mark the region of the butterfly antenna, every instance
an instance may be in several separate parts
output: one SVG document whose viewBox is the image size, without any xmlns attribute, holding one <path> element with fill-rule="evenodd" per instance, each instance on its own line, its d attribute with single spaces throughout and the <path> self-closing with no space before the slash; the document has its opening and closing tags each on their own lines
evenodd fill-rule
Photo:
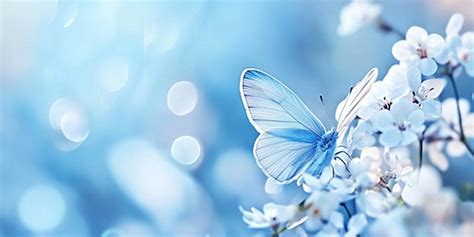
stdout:
<svg viewBox="0 0 474 237">
<path fill-rule="evenodd" d="M 320 100 L 323 106 L 325 113 L 326 118 L 333 127 L 335 126 L 333 120 L 331 120 L 329 114 L 327 110 L 327 108 L 324 101 L 322 94 L 320 94 Z"/>
</svg>

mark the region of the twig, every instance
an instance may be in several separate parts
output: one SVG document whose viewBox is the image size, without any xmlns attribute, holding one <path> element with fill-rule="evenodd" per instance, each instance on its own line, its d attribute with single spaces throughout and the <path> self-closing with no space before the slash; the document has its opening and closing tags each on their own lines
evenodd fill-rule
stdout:
<svg viewBox="0 0 474 237">
<path fill-rule="evenodd" d="M 376 23 L 379 30 L 386 33 L 393 33 L 399 36 L 401 40 L 405 39 L 405 33 L 397 29 L 390 24 L 388 22 L 381 18 L 377 18 Z"/>
<path fill-rule="evenodd" d="M 474 151 L 470 146 L 465 135 L 463 125 L 461 113 L 460 104 L 460 99 L 459 92 L 457 86 L 457 85 L 453 76 L 453 72 L 455 68 L 452 68 L 450 71 L 448 67 L 446 74 L 448 78 L 452 85 L 455 97 L 456 102 L 457 114 L 458 120 L 460 141 L 464 144 L 471 156 L 474 156 Z"/>
</svg>

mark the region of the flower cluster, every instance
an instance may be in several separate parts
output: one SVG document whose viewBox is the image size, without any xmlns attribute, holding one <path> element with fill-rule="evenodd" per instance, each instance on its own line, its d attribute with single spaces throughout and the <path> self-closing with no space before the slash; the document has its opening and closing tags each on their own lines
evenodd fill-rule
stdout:
<svg viewBox="0 0 474 237">
<path fill-rule="evenodd" d="M 342 35 L 347 35 L 355 32 L 364 26 L 373 23 L 385 32 L 392 32 L 404 37 L 393 45 L 392 54 L 398 62 L 391 66 L 383 79 L 374 83 L 357 114 L 357 118 L 340 146 L 336 149 L 335 156 L 330 165 L 325 168 L 318 178 L 305 173 L 296 183 L 308 194 L 307 198 L 296 204 L 280 205 L 269 203 L 263 207 L 263 212 L 253 208 L 249 212 L 241 208 L 244 221 L 252 228 L 270 228 L 274 237 L 289 232 L 293 235 L 308 236 L 467 236 L 474 231 L 474 202 L 461 202 L 454 190 L 442 186 L 441 177 L 435 167 L 444 172 L 448 167 L 448 156 L 456 157 L 473 154 L 468 138 L 474 138 L 474 113 L 469 112 L 469 101 L 459 97 L 455 81 L 464 70 L 468 76 L 474 76 L 474 32 L 460 33 L 463 23 L 463 15 L 454 13 L 447 25 L 445 37 L 416 26 L 410 27 L 405 34 L 397 31 L 390 25 L 380 19 L 381 6 L 366 0 L 354 0 L 341 11 L 341 23 L 337 31 Z M 455 90 L 454 98 L 448 98 L 441 102 L 438 99 L 449 81 Z M 429 156 L 432 166 L 423 163 L 423 156 Z M 345 105 L 343 100 L 339 106 Z"/>
</svg>

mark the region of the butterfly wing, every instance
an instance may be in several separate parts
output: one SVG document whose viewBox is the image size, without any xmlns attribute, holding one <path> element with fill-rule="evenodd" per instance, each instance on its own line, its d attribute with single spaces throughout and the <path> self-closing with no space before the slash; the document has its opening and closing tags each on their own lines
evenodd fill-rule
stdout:
<svg viewBox="0 0 474 237">
<path fill-rule="evenodd" d="M 325 134 L 325 129 L 321 122 L 317 119 L 300 99 L 288 88 L 275 78 L 264 72 L 257 69 L 247 69 L 243 71 L 241 78 L 241 96 L 249 119 L 252 124 L 260 134 L 273 129 L 285 128 L 304 129 L 320 135 Z"/>
<path fill-rule="evenodd" d="M 317 148 L 316 146 L 317 142 L 326 131 L 322 124 L 292 91 L 276 79 L 264 72 L 256 69 L 247 69 L 242 73 L 241 80 L 241 95 L 249 120 L 255 128 L 260 134 L 255 143 L 254 148 L 254 155 L 259 166 L 266 175 L 273 178 L 281 183 L 287 183 L 296 179 L 310 166 L 314 159 Z"/>
<path fill-rule="evenodd" d="M 339 137 L 342 138 L 347 130 L 350 124 L 355 117 L 362 104 L 363 99 L 366 97 L 375 81 L 377 78 L 378 72 L 378 68 L 372 68 L 366 75 L 363 79 L 354 86 L 350 92 L 344 100 L 342 107 L 338 108 L 336 112 L 336 118 L 338 122 L 336 130 L 339 134 Z"/>
<path fill-rule="evenodd" d="M 254 155 L 258 164 L 261 169 L 267 176 L 272 178 L 281 183 L 288 183 L 293 181 L 300 177 L 314 162 L 323 162 L 315 159 L 317 150 L 317 142 L 320 138 L 320 136 L 307 130 L 293 129 L 276 129 L 260 134 L 254 145 Z"/>
</svg>

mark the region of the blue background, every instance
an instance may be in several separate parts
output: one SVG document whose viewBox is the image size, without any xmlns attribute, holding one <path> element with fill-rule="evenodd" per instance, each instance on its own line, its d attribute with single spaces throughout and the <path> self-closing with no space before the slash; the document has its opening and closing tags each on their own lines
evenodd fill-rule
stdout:
<svg viewBox="0 0 474 237">
<path fill-rule="evenodd" d="M 155 2 L 101 2 L 17 3 L 2 1 L 1 143 L 0 204 L 0 236 L 27 236 L 35 234 L 20 220 L 19 203 L 26 191 L 36 185 L 46 185 L 59 191 L 65 203 L 65 212 L 57 228 L 41 233 L 45 235 L 90 236 L 113 236 L 120 233 L 174 236 L 243 236 L 266 233 L 247 229 L 242 221 L 238 206 L 259 208 L 269 200 L 279 203 L 296 202 L 304 195 L 293 185 L 285 187 L 283 193 L 268 195 L 264 189 L 265 179 L 252 158 L 252 146 L 257 134 L 246 118 L 239 93 L 239 76 L 245 67 L 257 67 L 274 75 L 295 91 L 315 114 L 319 114 L 327 125 L 318 96 L 324 94 L 327 109 L 331 115 L 350 86 L 361 78 L 371 67 L 378 67 L 382 77 L 395 60 L 391 54 L 391 48 L 399 36 L 380 33 L 375 27 L 369 26 L 349 37 L 339 37 L 336 32 L 340 9 L 349 1 L 211 1 Z M 473 1 L 382 1 L 382 17 L 403 31 L 413 24 L 444 36 L 444 29 L 451 14 L 461 11 L 466 17 L 464 30 L 473 30 Z M 58 134 L 49 123 L 48 114 L 53 101 L 64 97 L 80 105 L 88 121 L 90 134 L 80 146 L 70 152 L 59 150 L 57 144 Z M 127 84 L 119 91 L 109 92 L 100 87 L 96 75 L 98 68 L 107 57 L 119 57 L 127 61 L 129 67 Z M 196 86 L 198 97 L 196 108 L 186 116 L 176 116 L 167 108 L 167 92 L 174 83 L 183 80 L 190 81 Z M 184 135 L 194 136 L 201 145 L 200 159 L 195 165 L 187 166 L 175 161 L 170 154 L 170 148 L 175 138 Z M 473 161 L 465 157 L 450 160 L 450 168 L 444 175 L 446 184 L 459 189 L 466 182 L 474 182 Z M 147 169 L 148 163 L 127 166 L 137 160 L 136 156 L 123 152 L 124 167 L 115 172 L 108 161 L 116 149 L 132 150 L 155 161 L 158 171 Z M 462 96 L 471 99 L 474 80 L 463 75 L 459 80 Z M 443 97 L 452 96 L 452 90 L 448 85 Z M 72 25 L 64 27 L 65 22 L 73 18 Z M 137 182 L 128 182 L 121 177 L 131 178 Z M 120 172 L 129 172 L 127 176 L 120 176 Z"/>
</svg>

